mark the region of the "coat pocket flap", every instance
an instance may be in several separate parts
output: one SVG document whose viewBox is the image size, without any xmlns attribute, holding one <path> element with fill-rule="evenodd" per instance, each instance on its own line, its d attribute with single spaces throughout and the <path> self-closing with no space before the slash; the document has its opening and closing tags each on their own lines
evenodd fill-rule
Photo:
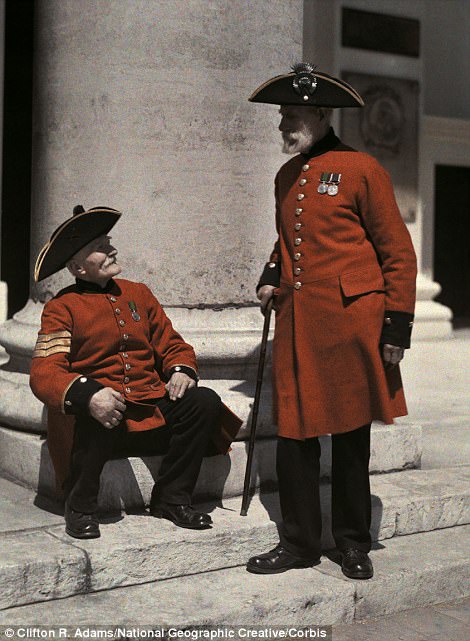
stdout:
<svg viewBox="0 0 470 641">
<path fill-rule="evenodd" d="M 357 296 L 363 294 L 374 291 L 384 291 L 384 279 L 381 271 L 375 267 L 365 268 L 340 275 L 340 283 L 343 294 L 347 297 Z"/>
</svg>

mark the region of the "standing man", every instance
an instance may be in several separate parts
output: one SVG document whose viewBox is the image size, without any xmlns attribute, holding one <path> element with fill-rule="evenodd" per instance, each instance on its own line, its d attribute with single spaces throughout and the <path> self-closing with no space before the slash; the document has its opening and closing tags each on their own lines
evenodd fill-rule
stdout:
<svg viewBox="0 0 470 641">
<path fill-rule="evenodd" d="M 197 480 L 203 458 L 209 451 L 226 453 L 242 422 L 224 406 L 213 390 L 197 386 L 198 376 L 195 352 L 174 329 L 158 301 L 144 284 L 115 278 L 122 271 L 108 233 L 122 215 L 116 210 L 104 206 L 86 210 L 77 205 L 73 215 L 55 231 L 37 258 L 34 276 L 37 282 L 66 266 L 75 278 L 75 284 L 62 290 L 44 306 L 39 335 L 33 355 L 30 382 L 34 394 L 48 406 L 48 444 L 58 480 L 66 495 L 65 513 L 66 533 L 79 539 L 100 537 L 96 514 L 101 472 L 107 460 L 115 456 L 165 454 L 152 492 L 150 512 L 153 516 L 168 519 L 180 527 L 199 529 L 209 528 L 212 522 L 208 514 L 198 512 L 191 507 L 191 496 Z"/>
<path fill-rule="evenodd" d="M 398 209 L 389 176 L 376 160 L 341 143 L 330 126 L 333 107 L 362 107 L 364 103 L 358 93 L 344 81 L 317 71 L 309 63 L 299 63 L 290 72 L 267 81 L 252 94 L 250 101 L 280 105 L 283 151 L 295 156 L 282 166 L 275 179 L 277 241 L 256 289 L 263 312 L 271 297 L 277 314 L 273 347 L 273 391 L 275 416 L 278 427 L 277 469 L 282 517 L 279 545 L 272 551 L 250 558 L 246 569 L 255 573 L 276 573 L 317 563 L 321 553 L 321 519 L 319 493 L 319 435 L 332 434 L 332 530 L 337 547 L 342 554 L 342 572 L 350 578 L 369 579 L 373 574 L 370 552 L 371 501 L 368 468 L 370 453 L 370 427 L 373 419 L 392 424 L 393 418 L 407 413 L 398 364 L 410 343 L 415 297 L 416 259 L 409 234 Z"/>
</svg>

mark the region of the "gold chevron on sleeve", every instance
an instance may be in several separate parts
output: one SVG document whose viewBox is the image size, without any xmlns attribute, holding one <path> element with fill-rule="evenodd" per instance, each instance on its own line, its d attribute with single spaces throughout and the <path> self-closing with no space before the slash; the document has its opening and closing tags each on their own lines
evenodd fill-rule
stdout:
<svg viewBox="0 0 470 641">
<path fill-rule="evenodd" d="M 36 344 L 33 354 L 33 358 L 42 357 L 46 357 L 58 353 L 70 353 L 71 349 L 71 333 L 67 331 L 39 335 Z"/>
</svg>

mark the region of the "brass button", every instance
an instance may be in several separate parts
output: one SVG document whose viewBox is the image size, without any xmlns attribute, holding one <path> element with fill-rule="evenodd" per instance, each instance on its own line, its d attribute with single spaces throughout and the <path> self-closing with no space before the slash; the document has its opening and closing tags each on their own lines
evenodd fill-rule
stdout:
<svg viewBox="0 0 470 641">
<path fill-rule="evenodd" d="M 387 325 L 391 325 L 392 323 L 392 321 L 390 317 L 385 317 L 384 322 Z"/>
<path fill-rule="evenodd" d="M 276 267 L 276 263 L 272 262 L 270 262 L 268 266 L 270 267 L 268 268 L 274 268 Z"/>
<path fill-rule="evenodd" d="M 299 274 L 303 271 L 302 270 L 300 267 L 296 267 L 294 270 L 294 275 L 301 275 Z"/>
<path fill-rule="evenodd" d="M 299 246 L 301 244 L 302 240 L 301 238 L 296 238 L 294 241 L 295 246 Z"/>
<path fill-rule="evenodd" d="M 309 170 L 310 166 L 309 164 L 304 164 L 302 167 L 302 169 L 304 172 Z"/>
<path fill-rule="evenodd" d="M 303 210 L 302 208 L 296 208 L 295 213 L 296 216 L 300 216 L 302 214 Z"/>
<path fill-rule="evenodd" d="M 300 222 L 295 224 L 294 229 L 297 231 L 301 229 L 302 225 Z"/>
<path fill-rule="evenodd" d="M 307 183 L 307 179 L 303 178 L 299 181 L 299 185 L 301 186 L 303 186 Z"/>
<path fill-rule="evenodd" d="M 127 371 L 131 369 L 131 365 L 128 363 L 126 363 L 125 366 L 125 370 L 127 370 Z"/>
<path fill-rule="evenodd" d="M 79 379 L 80 383 L 85 383 L 87 382 L 87 378 L 83 376 L 84 377 L 82 377 Z"/>
<path fill-rule="evenodd" d="M 115 311 L 115 312 L 118 316 L 121 312 L 120 308 L 116 308 Z"/>
<path fill-rule="evenodd" d="M 126 376 L 124 379 L 124 383 L 126 384 L 129 383 L 130 379 L 130 378 Z"/>
<path fill-rule="evenodd" d="M 68 400 L 66 400 L 65 403 L 65 405 L 70 406 L 72 405 L 72 402 Z"/>
<path fill-rule="evenodd" d="M 126 325 L 124 324 L 126 324 L 124 320 L 121 319 L 119 322 L 119 325 L 122 327 Z"/>
<path fill-rule="evenodd" d="M 297 200 L 300 201 L 304 199 L 305 197 L 306 196 L 302 193 L 299 193 L 297 196 Z"/>
<path fill-rule="evenodd" d="M 118 300 L 113 296 L 111 296 L 110 299 L 110 301 L 114 303 L 115 302 Z"/>
<path fill-rule="evenodd" d="M 128 340 L 129 336 L 128 334 L 124 333 L 123 335 L 123 339 L 126 341 Z"/>
<path fill-rule="evenodd" d="M 299 290 L 301 288 L 302 284 L 301 282 L 296 282 L 294 286 L 296 290 Z"/>
<path fill-rule="evenodd" d="M 297 253 L 295 254 L 294 255 L 294 260 L 296 261 L 300 260 L 301 256 L 301 253 Z"/>
<path fill-rule="evenodd" d="M 126 387 L 125 390 L 126 393 L 130 393 L 131 391 L 130 387 Z"/>
</svg>

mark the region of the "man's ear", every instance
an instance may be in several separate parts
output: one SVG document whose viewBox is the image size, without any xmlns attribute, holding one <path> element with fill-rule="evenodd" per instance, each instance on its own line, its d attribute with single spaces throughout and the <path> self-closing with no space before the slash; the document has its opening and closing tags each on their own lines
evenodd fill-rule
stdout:
<svg viewBox="0 0 470 641">
<path fill-rule="evenodd" d="M 70 273 L 75 277 L 79 277 L 85 273 L 85 269 L 75 260 L 72 259 L 67 263 L 67 267 Z"/>
</svg>

